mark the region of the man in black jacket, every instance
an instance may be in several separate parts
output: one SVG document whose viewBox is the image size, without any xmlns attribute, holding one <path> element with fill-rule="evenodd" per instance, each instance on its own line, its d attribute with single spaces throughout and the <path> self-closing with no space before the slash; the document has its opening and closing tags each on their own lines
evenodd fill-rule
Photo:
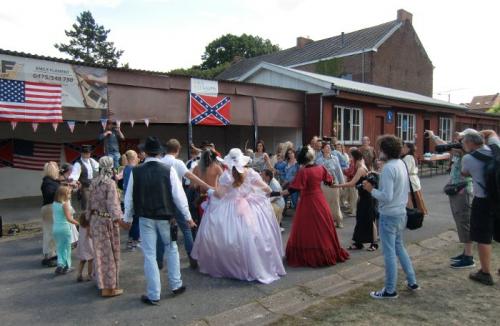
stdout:
<svg viewBox="0 0 500 326">
<path fill-rule="evenodd" d="M 159 156 L 162 152 L 161 142 L 155 137 L 147 137 L 143 148 L 147 156 L 144 163 L 134 168 L 130 176 L 125 199 L 125 211 L 124 220 L 128 223 L 132 222 L 134 214 L 139 217 L 140 232 L 142 240 L 142 246 L 145 262 L 144 266 L 147 285 L 147 294 L 142 296 L 141 300 L 147 304 L 155 305 L 159 304 L 161 289 L 159 269 L 156 260 L 156 243 L 159 235 L 164 244 L 167 260 L 169 285 L 175 295 L 183 293 L 185 289 L 181 280 L 179 253 L 175 239 L 171 239 L 171 229 L 176 230 L 170 226 L 176 222 L 174 216 L 176 209 L 182 214 L 190 228 L 197 227 L 191 217 L 187 200 L 181 183 L 175 170 L 160 162 Z"/>
</svg>

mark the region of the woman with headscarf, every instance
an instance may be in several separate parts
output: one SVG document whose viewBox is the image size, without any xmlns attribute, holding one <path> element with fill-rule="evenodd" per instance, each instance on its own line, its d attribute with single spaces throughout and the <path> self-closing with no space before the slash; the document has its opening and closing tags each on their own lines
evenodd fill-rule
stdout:
<svg viewBox="0 0 500 326">
<path fill-rule="evenodd" d="M 229 154 L 224 158 L 224 164 L 229 168 L 221 176 L 216 190 L 209 190 L 210 201 L 201 222 L 192 253 L 193 258 L 198 260 L 200 272 L 216 277 L 225 277 L 248 281 L 258 281 L 265 284 L 271 283 L 286 274 L 282 261 L 283 249 L 280 227 L 276 219 L 267 194 L 271 193 L 271 188 L 265 183 L 257 172 L 245 166 L 250 162 L 250 157 L 244 155 L 240 149 L 235 148 L 230 150 Z"/>
<path fill-rule="evenodd" d="M 100 170 L 97 178 L 93 180 L 90 186 L 90 195 L 86 212 L 87 218 L 90 222 L 90 234 L 92 238 L 95 255 L 94 263 L 95 265 L 95 279 L 103 297 L 110 297 L 123 294 L 123 290 L 119 288 L 120 239 L 119 225 L 122 225 L 122 214 L 116 184 L 113 178 L 113 171 L 114 163 L 112 157 L 104 156 L 99 161 Z"/>
</svg>

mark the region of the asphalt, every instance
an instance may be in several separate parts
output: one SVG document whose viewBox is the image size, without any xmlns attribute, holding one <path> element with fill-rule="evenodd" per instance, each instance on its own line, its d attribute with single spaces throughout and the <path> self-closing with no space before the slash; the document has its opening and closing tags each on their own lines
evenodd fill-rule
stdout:
<svg viewBox="0 0 500 326">
<path fill-rule="evenodd" d="M 100 325 L 184 325 L 207 316 L 212 316 L 293 287 L 336 273 L 349 273 L 349 268 L 372 259 L 378 254 L 365 251 L 353 253 L 351 258 L 348 262 L 331 267 L 314 269 L 308 268 L 287 268 L 287 275 L 280 280 L 269 285 L 208 277 L 190 269 L 181 244 L 180 248 L 183 280 L 188 289 L 185 294 L 174 298 L 167 290 L 163 291 L 161 304 L 157 307 L 144 306 L 138 299 L 145 289 L 141 252 L 122 252 L 120 285 L 125 291 L 124 296 L 108 299 L 100 298 L 93 282 L 75 283 L 76 274 L 55 277 L 52 269 L 40 267 L 41 235 L 30 238 L 11 240 L 0 240 L 0 256 L 2 260 L 0 267 L 0 320 L 2 325 L 85 325 L 89 324 Z M 424 227 L 416 231 L 407 231 L 405 236 L 407 243 L 413 243 L 434 237 L 446 231 L 454 228 L 447 197 L 442 193 L 442 189 L 447 180 L 447 176 L 437 176 L 422 179 L 424 194 L 430 214 L 425 220 Z M 340 239 L 345 246 L 349 244 L 354 224 L 354 218 L 346 217 L 344 229 L 338 230 Z M 293 219 L 289 217 L 284 220 L 287 231 Z M 166 290 L 166 276 L 163 272 L 162 281 Z M 23 209 L 36 211 L 36 209 L 25 206 Z M 17 216 L 28 216 L 18 212 Z M 285 232 L 284 241 L 288 238 Z"/>
</svg>

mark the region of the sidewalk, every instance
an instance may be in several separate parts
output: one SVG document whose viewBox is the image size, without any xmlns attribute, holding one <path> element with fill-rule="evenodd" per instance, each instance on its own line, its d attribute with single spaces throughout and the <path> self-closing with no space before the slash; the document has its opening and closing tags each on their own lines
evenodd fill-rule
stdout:
<svg viewBox="0 0 500 326">
<path fill-rule="evenodd" d="M 407 246 L 415 264 L 417 274 L 422 290 L 416 293 L 411 293 L 405 289 L 404 276 L 400 270 L 399 287 L 399 300 L 376 301 L 369 297 L 369 292 L 383 287 L 383 261 L 381 256 L 331 275 L 261 299 L 247 305 L 191 323 L 190 326 L 239 325 L 335 325 L 339 324 L 360 325 L 491 325 L 498 324 L 500 300 L 500 276 L 494 275 L 495 284 L 492 288 L 468 280 L 468 274 L 477 269 L 455 270 L 449 268 L 449 257 L 456 255 L 462 248 L 456 241 L 456 232 L 449 231 L 432 238 Z M 492 268 L 496 272 L 500 267 L 500 246 L 495 243 Z"/>
</svg>

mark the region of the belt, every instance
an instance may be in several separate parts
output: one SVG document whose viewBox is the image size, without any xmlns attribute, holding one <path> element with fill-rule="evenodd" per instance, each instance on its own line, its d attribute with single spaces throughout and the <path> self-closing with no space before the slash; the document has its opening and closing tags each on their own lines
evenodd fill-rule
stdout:
<svg viewBox="0 0 500 326">
<path fill-rule="evenodd" d="M 97 215 L 98 217 L 105 218 L 111 218 L 111 215 L 109 213 L 96 210 L 91 210 L 91 215 Z"/>
</svg>

